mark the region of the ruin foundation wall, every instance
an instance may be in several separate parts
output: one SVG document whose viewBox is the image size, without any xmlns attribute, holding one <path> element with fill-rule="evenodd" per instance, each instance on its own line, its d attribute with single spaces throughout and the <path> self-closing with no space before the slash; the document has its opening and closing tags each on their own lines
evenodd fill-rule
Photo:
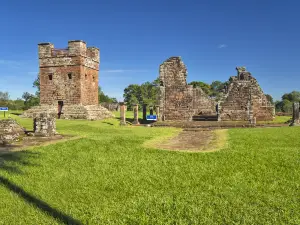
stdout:
<svg viewBox="0 0 300 225">
<path fill-rule="evenodd" d="M 238 75 L 231 77 L 225 93 L 222 100 L 220 102 L 220 118 L 222 121 L 231 120 L 245 120 L 243 121 L 251 120 L 255 117 L 257 121 L 268 121 L 273 120 L 274 116 L 274 105 L 271 104 L 263 92 L 256 79 L 243 67 L 237 67 Z"/>
<path fill-rule="evenodd" d="M 191 120 L 193 115 L 202 113 L 203 114 L 211 114 L 215 113 L 215 102 L 206 95 L 201 88 L 195 88 L 191 85 L 187 85 L 186 78 L 187 74 L 187 70 L 185 66 L 180 57 L 171 57 L 162 64 L 160 66 L 160 82 L 158 102 L 161 112 L 161 116 L 163 120 Z"/>
</svg>

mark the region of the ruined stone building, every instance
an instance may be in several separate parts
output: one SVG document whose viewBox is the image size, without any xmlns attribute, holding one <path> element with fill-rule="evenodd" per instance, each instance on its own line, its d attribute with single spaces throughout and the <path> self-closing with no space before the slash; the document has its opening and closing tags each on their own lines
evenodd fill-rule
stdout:
<svg viewBox="0 0 300 225">
<path fill-rule="evenodd" d="M 207 96 L 201 88 L 195 88 L 191 85 L 187 85 L 186 76 L 187 78 L 187 69 L 180 57 L 172 57 L 167 59 L 164 63 L 160 65 L 159 72 L 160 86 L 159 101 L 161 120 L 192 120 L 193 115 L 204 114 L 214 114 L 215 112 L 216 103 L 211 99 Z"/>
<path fill-rule="evenodd" d="M 274 115 L 274 107 L 267 99 L 255 78 L 243 67 L 237 67 L 238 75 L 230 78 L 229 85 L 225 87 L 223 95 L 220 102 L 217 102 L 204 93 L 204 91 L 200 88 L 195 88 L 191 85 L 187 85 L 186 76 L 187 78 L 187 69 L 180 57 L 171 57 L 162 64 L 160 65 L 159 72 L 160 84 L 158 104 L 159 104 L 161 113 L 160 114 L 162 120 L 192 120 L 200 116 L 200 120 L 209 118 L 213 118 L 215 120 L 242 120 L 247 121 L 251 120 L 255 117 L 258 120 L 272 120 Z"/>
<path fill-rule="evenodd" d="M 229 81 L 229 85 L 225 88 L 223 97 L 220 102 L 219 106 L 219 112 L 220 120 L 251 120 L 255 117 L 257 121 L 264 120 L 272 120 L 275 115 L 275 107 L 268 100 L 266 96 L 263 92 L 256 79 L 252 76 L 250 72 L 246 71 L 246 67 L 237 67 L 237 76 L 230 77 Z"/>
<path fill-rule="evenodd" d="M 32 113 L 40 111 L 42 112 L 46 110 L 56 112 L 60 118 L 87 119 L 100 119 L 113 116 L 108 110 L 98 104 L 98 94 L 99 68 L 100 60 L 99 49 L 94 47 L 87 47 L 84 41 L 79 40 L 77 41 L 69 41 L 67 49 L 56 49 L 52 43 L 41 43 L 38 45 L 39 65 L 40 93 L 40 106 L 31 109 L 24 113 L 25 116 L 32 116 Z"/>
</svg>

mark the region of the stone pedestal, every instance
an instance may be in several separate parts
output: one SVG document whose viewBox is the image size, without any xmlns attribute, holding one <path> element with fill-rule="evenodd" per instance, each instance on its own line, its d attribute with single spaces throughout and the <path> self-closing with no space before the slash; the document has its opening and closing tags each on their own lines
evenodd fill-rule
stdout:
<svg viewBox="0 0 300 225">
<path fill-rule="evenodd" d="M 134 118 L 133 124 L 135 125 L 139 125 L 141 123 L 139 123 L 138 108 L 138 104 L 134 104 L 133 106 Z"/>
<path fill-rule="evenodd" d="M 125 126 L 126 124 L 126 119 L 125 112 L 126 112 L 125 108 L 125 104 L 124 102 L 120 102 L 120 124 L 121 126 Z"/>
<path fill-rule="evenodd" d="M 253 117 L 251 121 L 251 124 L 255 126 L 256 124 L 256 117 Z"/>
<path fill-rule="evenodd" d="M 147 104 L 143 104 L 143 121 L 146 121 L 147 111 Z"/>
<path fill-rule="evenodd" d="M 300 118 L 299 109 L 299 104 L 298 102 L 294 102 L 293 105 L 293 113 L 292 124 L 291 122 L 290 126 L 299 126 L 300 124 L 300 120 L 299 116 Z"/>
<path fill-rule="evenodd" d="M 56 113 L 52 113 L 45 112 L 41 113 L 34 113 L 33 116 L 34 125 L 33 123 L 34 133 L 34 135 L 39 136 L 52 136 L 56 134 L 57 134 L 56 129 Z"/>
<path fill-rule="evenodd" d="M 161 106 L 157 105 L 156 104 L 155 109 L 157 117 L 157 121 L 161 121 L 160 108 L 160 107 Z"/>
</svg>

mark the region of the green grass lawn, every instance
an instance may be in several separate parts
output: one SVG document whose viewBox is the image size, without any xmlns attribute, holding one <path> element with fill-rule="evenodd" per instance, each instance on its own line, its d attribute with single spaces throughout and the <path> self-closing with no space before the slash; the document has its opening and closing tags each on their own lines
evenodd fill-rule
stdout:
<svg viewBox="0 0 300 225">
<path fill-rule="evenodd" d="M 290 116 L 275 116 L 275 119 L 272 121 L 257 121 L 257 123 L 262 124 L 266 123 L 267 124 L 281 124 L 285 123 L 291 119 L 293 118 Z"/>
<path fill-rule="evenodd" d="M 76 135 L 82 138 L 0 156 L 0 224 L 62 224 L 68 221 L 74 224 L 218 224 L 300 224 L 300 127 L 236 129 L 229 130 L 229 137 L 226 149 L 208 153 L 187 153 L 166 151 L 144 147 L 143 143 L 154 138 L 175 133 L 177 129 L 169 128 L 135 127 L 119 127 L 117 119 L 101 121 L 87 121 L 57 120 L 57 126 L 59 133 Z M 32 119 L 18 119 L 19 122 L 29 129 L 32 125 Z"/>
</svg>

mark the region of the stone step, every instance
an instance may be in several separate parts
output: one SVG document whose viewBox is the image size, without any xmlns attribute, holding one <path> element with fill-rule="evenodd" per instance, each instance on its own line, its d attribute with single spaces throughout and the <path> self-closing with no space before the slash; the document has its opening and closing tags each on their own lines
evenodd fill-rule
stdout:
<svg viewBox="0 0 300 225">
<path fill-rule="evenodd" d="M 216 115 L 196 115 L 192 117 L 192 120 L 195 121 L 218 121 L 218 116 Z"/>
</svg>

